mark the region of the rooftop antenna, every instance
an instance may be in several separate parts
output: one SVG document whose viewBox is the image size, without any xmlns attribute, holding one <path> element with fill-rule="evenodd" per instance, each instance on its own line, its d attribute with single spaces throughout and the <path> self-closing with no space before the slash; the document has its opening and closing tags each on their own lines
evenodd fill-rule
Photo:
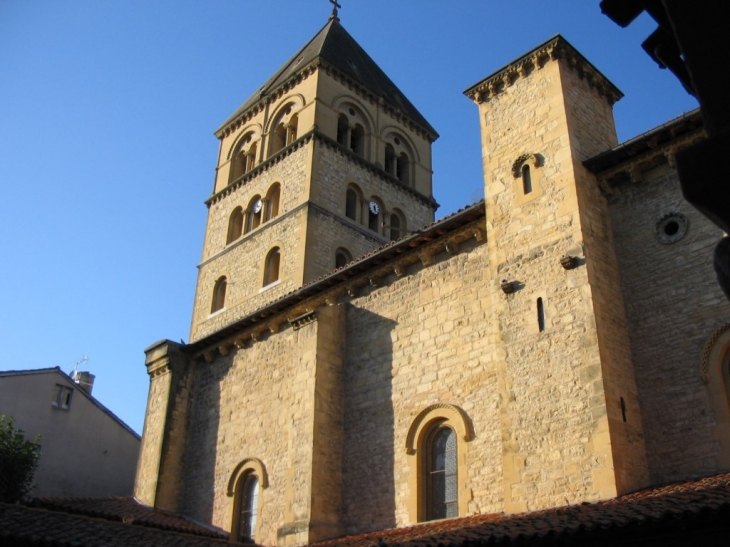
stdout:
<svg viewBox="0 0 730 547">
<path fill-rule="evenodd" d="M 88 356 L 84 355 L 83 355 L 81 359 L 78 361 L 74 363 L 74 369 L 72 375 L 71 373 L 71 378 L 78 383 L 78 366 L 85 363 L 89 360 Z"/>
</svg>

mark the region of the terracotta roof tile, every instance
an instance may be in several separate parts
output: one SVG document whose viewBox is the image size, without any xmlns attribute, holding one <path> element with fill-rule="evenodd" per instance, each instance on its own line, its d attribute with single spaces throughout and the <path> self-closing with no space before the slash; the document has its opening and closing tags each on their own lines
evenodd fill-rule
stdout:
<svg viewBox="0 0 730 547">
<path fill-rule="evenodd" d="M 436 521 L 408 527 L 358 535 L 317 543 L 316 547 L 375 547 L 382 540 L 388 547 L 403 546 L 491 544 L 510 545 L 525 543 L 533 545 L 572 540 L 588 541 L 599 537 L 604 541 L 608 534 L 622 535 L 660 526 L 664 534 L 673 526 L 685 528 L 693 519 L 705 518 L 726 528 L 730 527 L 730 473 L 653 488 L 595 503 L 585 503 L 513 515 L 491 514 Z"/>
<path fill-rule="evenodd" d="M 223 547 L 230 544 L 227 539 L 207 537 L 174 531 L 157 529 L 130 523 L 115 521 L 41 508 L 0 503 L 0 545 L 11 547 L 18 546 L 51 547 L 90 547 L 94 546 L 121 547 L 152 545 L 159 547 Z"/>
<path fill-rule="evenodd" d="M 47 510 L 91 517 L 130 524 L 214 538 L 228 538 L 227 534 L 221 531 L 198 524 L 179 516 L 144 505 L 131 496 L 125 497 L 67 498 L 37 498 L 29 505 Z"/>
</svg>

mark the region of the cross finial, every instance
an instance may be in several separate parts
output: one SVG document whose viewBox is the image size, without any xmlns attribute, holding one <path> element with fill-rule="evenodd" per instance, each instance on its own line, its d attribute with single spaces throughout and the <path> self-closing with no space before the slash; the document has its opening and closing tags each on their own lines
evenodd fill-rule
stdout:
<svg viewBox="0 0 730 547">
<path fill-rule="evenodd" d="M 338 2 L 337 0 L 329 0 L 330 2 L 333 6 L 331 18 L 337 18 L 338 16 L 338 8 L 342 7 Z"/>
</svg>

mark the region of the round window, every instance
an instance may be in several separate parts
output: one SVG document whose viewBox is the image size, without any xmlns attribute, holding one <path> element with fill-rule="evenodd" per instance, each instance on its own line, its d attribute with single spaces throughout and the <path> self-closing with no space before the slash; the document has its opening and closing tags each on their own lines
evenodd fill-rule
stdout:
<svg viewBox="0 0 730 547">
<path fill-rule="evenodd" d="M 665 244 L 673 243 L 678 241 L 685 235 L 688 225 L 688 221 L 684 215 L 677 213 L 671 213 L 662 217 L 656 225 L 655 230 L 656 236 L 659 242 Z"/>
</svg>

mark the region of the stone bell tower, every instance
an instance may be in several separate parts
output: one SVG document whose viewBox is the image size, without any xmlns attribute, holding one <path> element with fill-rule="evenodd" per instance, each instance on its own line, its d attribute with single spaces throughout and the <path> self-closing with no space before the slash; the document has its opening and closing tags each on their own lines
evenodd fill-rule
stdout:
<svg viewBox="0 0 730 547">
<path fill-rule="evenodd" d="M 581 479 L 593 490 L 588 496 L 605 499 L 640 488 L 649 483 L 642 424 L 608 204 L 596 179 L 582 162 L 618 145 L 612 110 L 612 104 L 623 96 L 620 91 L 559 34 L 465 91 L 479 106 L 491 281 L 494 294 L 490 323 L 500 327 L 494 341 L 502 348 L 499 365 L 506 390 L 515 395 L 501 408 L 505 442 L 503 453 L 506 512 L 523 511 L 533 507 L 535 501 L 519 494 L 536 477 L 571 472 L 555 454 L 579 454 L 577 467 L 592 470 Z M 567 421 L 572 434 L 543 437 L 555 450 L 534 452 L 528 441 L 531 425 L 523 418 L 536 411 L 542 424 L 561 423 L 566 401 L 579 394 L 591 402 Z M 576 393 L 563 395 L 567 385 Z M 568 439 L 582 439 L 576 447 Z M 545 499 L 552 495 L 546 487 Z"/>
<path fill-rule="evenodd" d="M 341 25 L 335 11 L 324 27 L 216 130 L 220 148 L 213 193 L 206 201 L 209 210 L 203 254 L 199 269 L 190 340 L 197 341 L 377 247 L 433 220 L 437 205 L 432 196 L 431 143 L 439 136 L 426 120 Z"/>
</svg>

